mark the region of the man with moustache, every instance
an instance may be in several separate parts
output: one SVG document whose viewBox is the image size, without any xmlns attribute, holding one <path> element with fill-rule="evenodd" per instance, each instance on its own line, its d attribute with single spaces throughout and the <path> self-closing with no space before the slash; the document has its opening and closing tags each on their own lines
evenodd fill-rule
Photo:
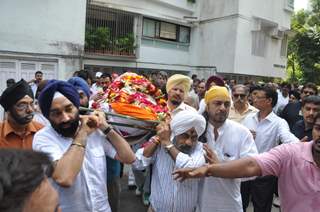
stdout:
<svg viewBox="0 0 320 212">
<path fill-rule="evenodd" d="M 194 108 L 188 105 L 183 102 L 190 89 L 191 84 L 191 80 L 190 77 L 183 75 L 179 74 L 175 74 L 170 77 L 167 82 L 166 86 L 166 90 L 168 95 L 168 99 L 167 104 L 169 110 L 172 117 L 181 111 L 186 110 L 192 111 L 196 111 Z"/>
<path fill-rule="evenodd" d="M 181 169 L 174 172 L 176 179 L 183 180 L 190 178 L 195 178 L 204 177 L 209 178 L 213 177 L 230 178 L 235 178 L 257 176 L 278 176 L 279 195 L 281 196 L 281 212 L 314 212 L 319 210 L 320 194 L 319 196 L 320 186 L 319 182 L 320 176 L 320 116 L 319 112 L 315 118 L 312 133 L 313 140 L 310 142 L 304 142 L 283 144 L 274 148 L 267 152 L 258 155 L 224 163 L 218 163 L 194 169 Z"/>
<path fill-rule="evenodd" d="M 194 212 L 197 205 L 198 195 L 198 180 L 193 180 L 180 184 L 174 181 L 171 173 L 175 168 L 192 167 L 199 167 L 205 163 L 205 158 L 203 152 L 202 143 L 198 142 L 198 138 L 203 132 L 205 128 L 205 119 L 195 111 L 181 111 L 174 116 L 169 125 L 168 123 L 161 123 L 157 128 L 157 134 L 159 138 L 152 140 L 152 142 L 143 148 L 139 149 L 136 154 L 137 158 L 134 164 L 136 169 L 143 169 L 153 163 L 152 170 L 151 191 L 149 212 L 174 212 L 178 211 L 189 212 Z"/>
<path fill-rule="evenodd" d="M 303 86 L 300 98 L 301 97 L 300 101 L 292 103 L 287 104 L 282 111 L 280 115 L 280 117 L 286 120 L 290 128 L 291 131 L 293 126 L 297 121 L 304 119 L 303 118 L 301 111 L 301 107 L 303 98 L 304 98 L 311 95 L 318 95 L 318 90 L 316 84 L 308 82 Z"/>
<path fill-rule="evenodd" d="M 120 204 L 120 172 L 121 166 L 119 161 L 107 157 L 107 171 L 108 175 L 107 178 L 108 198 L 110 206 L 113 212 L 117 212 Z M 86 81 L 79 77 L 73 77 L 68 80 L 68 83 L 72 84 L 77 90 L 79 94 L 80 100 L 80 106 L 83 107 L 88 108 L 89 106 L 90 93 L 90 89 Z M 80 115 L 85 115 L 89 113 L 86 111 L 80 111 Z"/>
<path fill-rule="evenodd" d="M 63 212 L 91 211 L 111 211 L 108 201 L 107 190 L 107 174 L 106 155 L 112 158 L 119 160 L 124 163 L 131 163 L 135 160 L 135 156 L 129 145 L 107 122 L 103 112 L 96 111 L 95 114 L 79 116 L 79 109 L 80 101 L 78 92 L 71 84 L 63 81 L 54 81 L 47 85 L 41 93 L 39 97 L 39 103 L 41 110 L 46 118 L 50 121 L 51 125 L 44 128 L 37 133 L 34 138 L 33 149 L 37 151 L 48 153 L 54 164 L 54 169 L 52 177 L 61 199 L 60 205 Z"/>
<path fill-rule="evenodd" d="M 303 120 L 300 120 L 295 123 L 292 130 L 291 131 L 297 138 L 302 139 L 304 140 L 302 141 L 311 141 L 312 139 L 312 130 L 314 122 L 314 119 L 317 114 L 320 110 L 320 98 L 319 96 L 311 95 L 313 96 L 308 96 L 303 99 L 302 101 L 302 105 L 301 109 L 303 117 Z"/>
<path fill-rule="evenodd" d="M 30 87 L 27 82 L 22 79 L 22 80 L 14 84 L 6 89 L 2 94 L 0 99 L 0 103 L 6 112 L 7 114 L 7 119 L 2 123 L 0 123 L 0 148 L 9 148 L 32 149 L 32 141 L 35 133 L 43 127 L 40 123 L 33 121 L 34 113 L 34 98 L 33 93 Z"/>
<path fill-rule="evenodd" d="M 254 142 L 253 137 L 248 129 L 240 124 L 231 120 L 227 119 L 231 104 L 231 100 L 230 95 L 226 87 L 216 86 L 212 86 L 206 93 L 205 97 L 206 109 L 204 115 L 207 121 L 207 128 L 204 134 L 207 147 L 212 151 L 215 152 L 217 161 L 226 162 L 258 154 L 256 146 Z M 241 179 L 234 179 L 230 180 L 218 178 L 208 178 L 204 179 L 200 188 L 199 207 L 199 211 L 241 212 L 243 211 L 241 198 L 240 187 Z"/>
<path fill-rule="evenodd" d="M 249 92 L 249 88 L 241 84 L 238 84 L 232 87 L 232 97 L 233 103 L 230 109 L 229 117 L 228 118 L 239 123 L 248 115 L 254 113 L 258 111 L 255 107 L 251 106 L 248 101 Z"/>
</svg>

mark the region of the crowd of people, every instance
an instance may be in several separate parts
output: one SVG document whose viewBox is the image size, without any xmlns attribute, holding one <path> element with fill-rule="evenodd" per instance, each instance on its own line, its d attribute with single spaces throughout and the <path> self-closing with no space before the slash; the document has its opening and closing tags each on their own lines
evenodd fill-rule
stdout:
<svg viewBox="0 0 320 212">
<path fill-rule="evenodd" d="M 34 79 L 28 82 L 22 79 L 16 83 L 14 79 L 7 79 L 7 87 L 1 95 L 0 102 L 5 111 L 5 118 L 0 124 L 0 211 L 37 211 L 44 212 L 61 211 L 65 212 L 94 211 L 119 211 L 120 203 L 120 179 L 124 163 L 131 165 L 136 187 L 135 195 L 140 195 L 149 212 L 208 212 L 212 211 L 235 212 L 246 211 L 251 200 L 255 212 L 270 212 L 273 204 L 280 206 L 282 212 L 314 212 L 319 210 L 320 193 L 320 99 L 316 85 L 310 82 L 300 86 L 283 83 L 251 83 L 237 84 L 235 80 L 227 80 L 214 75 L 205 80 L 179 74 L 169 75 L 164 71 L 153 72 L 147 77 L 157 88 L 161 89 L 167 100 L 168 115 L 156 128 L 156 132 L 152 137 L 130 147 L 121 130 L 109 123 L 111 117 L 106 117 L 105 112 L 111 109 L 107 105 L 101 110 L 83 110 L 91 107 L 94 102 L 104 97 L 107 87 L 120 75 L 97 72 L 93 78 L 88 71 L 81 70 L 74 73 L 73 77 L 65 81 L 43 79 L 42 71 L 36 71 Z"/>
</svg>

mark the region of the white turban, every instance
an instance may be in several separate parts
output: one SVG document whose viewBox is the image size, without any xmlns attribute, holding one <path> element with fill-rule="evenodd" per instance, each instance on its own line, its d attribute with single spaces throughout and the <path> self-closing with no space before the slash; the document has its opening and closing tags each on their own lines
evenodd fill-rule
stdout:
<svg viewBox="0 0 320 212">
<path fill-rule="evenodd" d="M 173 138 L 184 133 L 192 128 L 196 130 L 198 137 L 202 135 L 205 130 L 206 125 L 206 121 L 204 117 L 196 112 L 194 112 L 189 110 L 185 110 L 180 112 L 179 112 L 175 115 L 171 121 L 170 126 L 172 134 L 171 133 L 171 138 Z"/>
</svg>

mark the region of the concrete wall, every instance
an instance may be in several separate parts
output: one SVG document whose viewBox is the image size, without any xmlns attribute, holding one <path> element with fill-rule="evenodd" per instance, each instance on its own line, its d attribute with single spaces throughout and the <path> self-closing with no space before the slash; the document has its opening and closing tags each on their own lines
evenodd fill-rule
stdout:
<svg viewBox="0 0 320 212">
<path fill-rule="evenodd" d="M 83 49 L 85 27 L 84 29 L 85 18 L 86 0 L 70 0 L 66 1 L 60 0 L 53 1 L 47 0 L 2 0 L 0 10 L 0 26 L 1 24 L 0 33 L 0 50 L 27 52 L 34 52 L 46 54 L 60 54 L 64 55 L 77 54 Z"/>
<path fill-rule="evenodd" d="M 256 56 L 251 54 L 252 46 L 252 33 L 250 29 L 251 25 L 250 21 L 243 19 L 239 19 L 238 22 L 237 38 L 235 54 L 235 66 L 234 73 L 249 75 L 261 76 L 284 77 L 285 75 L 285 69 L 277 68 L 274 67 L 274 64 L 282 65 L 286 66 L 286 58 L 280 56 L 281 40 L 271 39 L 273 38 L 269 37 L 267 39 L 266 55 L 264 57 Z"/>
<path fill-rule="evenodd" d="M 252 30 L 257 19 L 261 19 L 275 26 L 281 30 L 286 30 L 290 28 L 290 17 L 291 13 L 285 9 L 285 0 L 271 0 L 267 1 L 257 0 L 218 0 L 212 1 L 208 0 L 200 1 L 199 9 L 196 13 L 200 16 L 199 29 L 194 29 L 194 34 L 195 40 L 192 40 L 191 48 L 192 65 L 215 65 L 219 73 L 224 73 L 265 76 L 280 77 L 285 77 L 285 68 L 275 68 L 274 65 L 286 66 L 286 58 L 280 56 L 281 40 L 272 39 L 270 35 L 267 39 L 266 48 L 266 53 L 264 57 L 259 57 L 252 54 Z"/>
<path fill-rule="evenodd" d="M 0 52 L 13 56 L 18 53 L 34 54 L 35 57 L 40 57 L 44 55 L 49 56 L 59 57 L 61 65 L 59 67 L 59 77 L 63 78 L 68 75 L 69 71 L 80 68 L 80 57 L 83 53 L 85 28 L 86 0 L 70 0 L 66 1 L 60 0 L 53 1 L 47 0 L 2 0 L 0 8 Z"/>
<path fill-rule="evenodd" d="M 182 17 L 189 16 L 193 14 L 196 6 L 196 4 L 187 3 L 187 0 L 134 0 L 134 4 L 132 0 L 93 0 L 91 3 L 101 5 L 112 8 L 119 9 L 139 14 L 143 14 L 144 16 L 153 17 L 159 19 L 165 20 L 178 23 L 187 23 L 187 21 Z"/>
<path fill-rule="evenodd" d="M 142 35 L 142 23 L 143 17 L 148 17 L 182 25 L 191 26 L 187 19 L 183 18 L 186 16 L 193 16 L 194 12 L 196 8 L 196 4 L 191 4 L 186 1 L 188 0 L 136 0 L 134 5 L 131 0 L 95 0 L 91 3 L 116 9 L 119 9 L 137 14 L 137 18 L 138 26 L 137 35 L 139 47 L 137 54 L 137 59 L 132 61 L 131 68 L 133 64 L 137 68 L 148 68 L 181 71 L 190 71 L 190 53 L 189 44 L 185 44 L 157 39 L 144 38 Z M 120 62 L 113 63 L 121 66 L 121 63 L 127 64 L 127 58 L 120 59 L 119 57 Z M 92 64 L 89 60 L 85 59 L 85 64 Z M 101 62 L 98 64 L 112 64 L 109 62 Z M 193 34 L 191 36 L 192 39 Z"/>
<path fill-rule="evenodd" d="M 232 18 L 219 21 L 215 21 L 202 24 L 199 25 L 199 33 L 197 42 L 193 44 L 193 52 L 191 53 L 193 60 L 193 65 L 202 66 L 216 66 L 218 72 L 233 72 L 234 68 L 235 49 L 236 41 L 237 20 Z"/>
<path fill-rule="evenodd" d="M 273 22 L 278 24 L 280 29 L 281 28 L 290 29 L 290 22 L 291 12 L 287 10 L 286 9 L 286 4 L 287 0 L 267 0 L 269 1 L 261 0 L 239 0 L 239 13 L 245 16 L 250 17 L 259 17 Z"/>
</svg>

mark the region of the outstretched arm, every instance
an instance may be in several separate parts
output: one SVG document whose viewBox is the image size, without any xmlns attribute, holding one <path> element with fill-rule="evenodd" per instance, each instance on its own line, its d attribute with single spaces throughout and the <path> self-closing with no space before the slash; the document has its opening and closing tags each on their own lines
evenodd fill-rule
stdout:
<svg viewBox="0 0 320 212">
<path fill-rule="evenodd" d="M 237 178 L 257 176 L 261 176 L 261 169 L 256 160 L 250 157 L 245 158 L 228 162 L 208 165 L 197 168 L 178 169 L 173 172 L 175 176 L 174 178 L 178 180 L 182 181 L 189 178 L 196 178 L 209 176 L 225 178 Z"/>
</svg>

